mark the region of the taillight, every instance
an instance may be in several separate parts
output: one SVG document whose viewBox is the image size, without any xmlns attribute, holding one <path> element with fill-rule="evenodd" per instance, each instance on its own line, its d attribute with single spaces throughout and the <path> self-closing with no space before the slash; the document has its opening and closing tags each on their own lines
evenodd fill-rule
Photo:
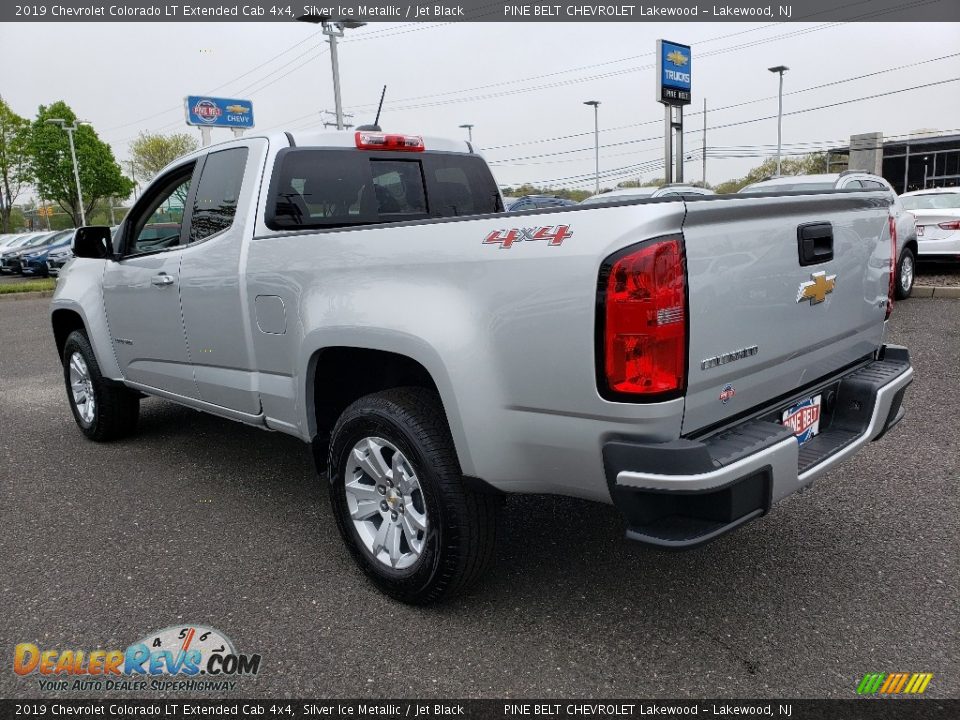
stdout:
<svg viewBox="0 0 960 720">
<path fill-rule="evenodd" d="M 687 296 L 683 248 L 679 236 L 649 241 L 619 253 L 606 260 L 601 270 L 598 291 L 598 383 L 601 395 L 609 399 L 662 399 L 680 394 L 685 389 L 687 342 Z"/>
<path fill-rule="evenodd" d="M 890 270 L 889 274 L 888 295 L 888 301 L 885 314 L 885 319 L 889 319 L 892 313 L 894 303 L 895 285 L 895 281 L 897 258 L 897 238 L 896 221 L 895 217 L 891 216 L 888 218 L 891 244 Z"/>
<path fill-rule="evenodd" d="M 423 138 L 419 136 L 358 131 L 355 135 L 356 146 L 358 149 L 415 152 L 420 152 L 425 150 Z"/>
<path fill-rule="evenodd" d="M 953 221 L 949 221 L 938 224 L 938 228 L 946 230 L 960 230 L 960 220 L 955 220 Z"/>
</svg>

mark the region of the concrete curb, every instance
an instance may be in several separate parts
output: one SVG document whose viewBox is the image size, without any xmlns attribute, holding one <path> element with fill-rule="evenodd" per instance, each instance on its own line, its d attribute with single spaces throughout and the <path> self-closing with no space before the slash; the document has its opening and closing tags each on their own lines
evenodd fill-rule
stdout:
<svg viewBox="0 0 960 720">
<path fill-rule="evenodd" d="M 44 291 L 32 291 L 0 294 L 0 302 L 5 301 L 10 301 L 36 299 L 52 297 L 54 291 L 50 290 Z"/>
<path fill-rule="evenodd" d="M 915 285 L 913 289 L 911 297 L 922 298 L 949 298 L 960 299 L 960 286 L 949 287 L 931 286 Z"/>
</svg>

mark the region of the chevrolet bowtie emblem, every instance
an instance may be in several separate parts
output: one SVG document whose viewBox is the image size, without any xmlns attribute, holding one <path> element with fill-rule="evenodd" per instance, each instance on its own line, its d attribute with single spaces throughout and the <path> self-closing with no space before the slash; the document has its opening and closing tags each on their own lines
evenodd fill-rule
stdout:
<svg viewBox="0 0 960 720">
<path fill-rule="evenodd" d="M 797 302 L 800 303 L 805 300 L 809 300 L 811 305 L 818 304 L 824 301 L 827 294 L 831 293 L 834 289 L 836 284 L 836 275 L 827 276 L 824 271 L 811 274 L 811 280 L 800 284 L 797 296 Z"/>
</svg>

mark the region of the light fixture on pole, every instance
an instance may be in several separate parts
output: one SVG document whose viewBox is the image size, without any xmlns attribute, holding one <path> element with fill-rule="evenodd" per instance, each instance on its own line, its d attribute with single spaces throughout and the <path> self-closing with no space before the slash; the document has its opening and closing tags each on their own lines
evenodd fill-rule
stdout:
<svg viewBox="0 0 960 720">
<path fill-rule="evenodd" d="M 468 141 L 472 143 L 472 129 L 474 126 L 474 124 L 468 124 L 461 124 L 459 127 L 462 129 L 468 129 Z"/>
<path fill-rule="evenodd" d="M 588 106 L 592 106 L 594 110 L 595 120 L 595 194 L 599 194 L 599 137 L 598 114 L 598 108 L 601 101 L 591 100 L 583 103 Z"/>
<path fill-rule="evenodd" d="M 74 139 L 74 132 L 82 125 L 89 125 L 90 123 L 84 121 L 76 122 L 69 126 L 64 119 L 55 118 L 57 119 L 47 119 L 45 123 L 57 125 L 63 130 L 67 132 L 77 193 L 78 195 L 78 203 L 81 222 L 81 226 L 85 226 L 86 222 L 79 173 L 78 163 L 75 150 Z"/>
<path fill-rule="evenodd" d="M 322 31 L 329 39 L 333 80 L 337 130 L 344 130 L 344 118 L 341 97 L 337 43 L 338 38 L 343 38 L 345 29 L 356 29 L 367 24 L 351 18 L 335 18 L 329 15 L 319 15 L 307 14 L 297 18 L 297 20 L 322 25 Z"/>
<path fill-rule="evenodd" d="M 770 72 L 779 74 L 778 111 L 777 136 L 777 175 L 781 175 L 781 152 L 782 140 L 783 88 L 783 77 L 785 72 L 789 70 L 788 66 L 781 65 L 768 68 Z"/>
</svg>

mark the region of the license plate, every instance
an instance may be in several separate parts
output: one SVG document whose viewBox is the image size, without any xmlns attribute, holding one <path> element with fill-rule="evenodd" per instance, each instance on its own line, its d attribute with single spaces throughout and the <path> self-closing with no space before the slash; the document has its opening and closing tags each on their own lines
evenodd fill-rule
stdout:
<svg viewBox="0 0 960 720">
<path fill-rule="evenodd" d="M 922 237 L 924 234 L 925 230 L 925 226 L 920 225 L 916 225 L 916 229 L 918 237 Z"/>
<path fill-rule="evenodd" d="M 800 445 L 804 444 L 819 433 L 821 409 L 821 396 L 817 395 L 803 400 L 783 411 L 781 420 L 783 425 L 792 429 Z"/>
</svg>

